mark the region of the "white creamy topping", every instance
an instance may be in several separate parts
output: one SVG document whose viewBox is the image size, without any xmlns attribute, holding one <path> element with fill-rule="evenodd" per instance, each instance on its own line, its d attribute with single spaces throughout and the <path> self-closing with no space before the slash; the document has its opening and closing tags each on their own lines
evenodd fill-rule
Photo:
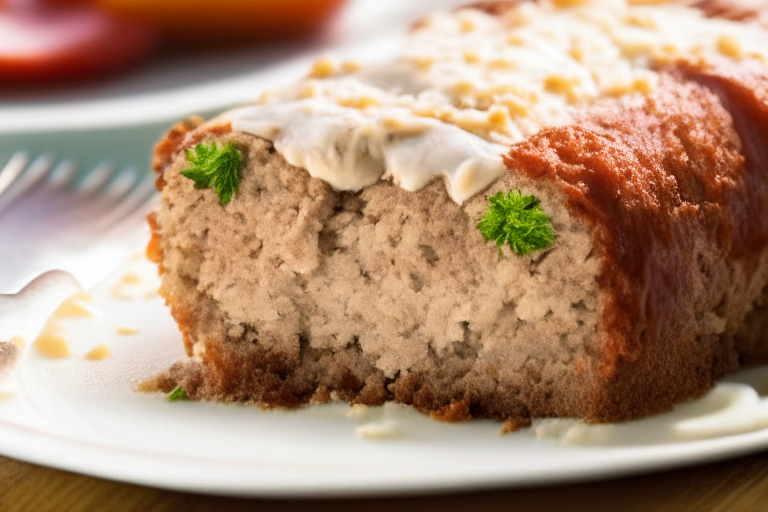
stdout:
<svg viewBox="0 0 768 512">
<path fill-rule="evenodd" d="M 679 61 L 753 60 L 765 66 L 768 61 L 768 31 L 756 25 L 704 17 L 700 10 L 677 5 L 628 6 L 621 1 L 594 0 L 583 5 L 562 8 L 557 5 L 586 3 L 563 0 L 551 3 L 545 1 L 525 3 L 501 17 L 470 9 L 435 14 L 423 20 L 407 39 L 401 59 L 389 64 L 360 70 L 353 62 L 338 66 L 328 58 L 319 60 L 308 79 L 289 89 L 265 94 L 260 103 L 237 109 L 223 115 L 238 130 L 269 139 L 290 164 L 306 168 L 312 176 L 323 179 L 339 190 L 357 190 L 386 178 L 413 192 L 441 176 L 452 198 L 459 203 L 486 188 L 505 171 L 501 156 L 508 146 L 547 127 L 569 123 L 578 107 L 606 98 L 653 92 L 659 77 L 655 69 Z"/>
<path fill-rule="evenodd" d="M 505 169 L 500 157 L 505 147 L 485 140 L 454 126 L 433 119 L 419 118 L 400 108 L 389 109 L 386 119 L 382 113 L 371 113 L 343 107 L 315 99 L 244 107 L 229 114 L 233 129 L 253 134 L 274 141 L 275 148 L 290 164 L 307 169 L 312 176 L 324 180 L 338 190 L 358 190 L 387 177 L 409 192 L 419 190 L 437 176 L 444 176 L 450 196 L 457 202 L 461 203 L 494 181 Z"/>
</svg>

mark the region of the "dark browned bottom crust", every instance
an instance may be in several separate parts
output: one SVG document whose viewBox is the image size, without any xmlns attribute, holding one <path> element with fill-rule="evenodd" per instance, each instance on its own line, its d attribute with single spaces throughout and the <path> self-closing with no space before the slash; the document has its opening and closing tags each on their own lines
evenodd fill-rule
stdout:
<svg viewBox="0 0 768 512">
<path fill-rule="evenodd" d="M 265 408 L 297 408 L 308 404 L 325 403 L 335 398 L 354 404 L 376 406 L 392 401 L 412 406 L 438 420 L 452 422 L 463 421 L 475 418 L 486 418 L 509 422 L 507 432 L 530 425 L 530 417 L 556 416 L 559 408 L 526 389 L 508 390 L 500 387 L 490 374 L 484 382 L 466 376 L 473 362 L 473 357 L 430 354 L 430 358 L 405 375 L 389 379 L 354 345 L 340 351 L 312 349 L 304 342 L 297 359 L 285 354 L 275 354 L 256 345 L 248 345 L 235 341 L 217 341 L 207 344 L 203 363 L 187 361 L 177 363 L 166 372 L 142 384 L 141 390 L 169 392 L 180 385 L 192 399 L 253 404 Z M 573 397 L 572 412 L 577 416 L 580 397 Z"/>
<path fill-rule="evenodd" d="M 355 345 L 340 351 L 311 349 L 305 342 L 297 358 L 284 354 L 274 354 L 255 345 L 245 345 L 238 341 L 216 341 L 208 344 L 203 363 L 187 361 L 177 363 L 167 371 L 143 383 L 140 390 L 147 392 L 159 391 L 168 393 L 178 386 L 182 387 L 191 399 L 256 405 L 262 408 L 297 408 L 305 405 L 326 403 L 335 398 L 354 404 L 376 406 L 391 401 L 411 406 L 437 420 L 453 422 L 482 418 L 504 421 L 502 432 L 511 432 L 531 426 L 531 417 L 561 417 L 564 409 L 539 396 L 522 390 L 507 390 L 498 386 L 490 374 L 486 383 L 476 381 L 467 382 L 466 376 L 473 359 L 446 354 L 441 357 L 433 353 L 427 361 L 406 376 L 387 379 Z M 703 378 L 686 396 L 673 395 L 674 402 L 658 402 L 639 407 L 622 417 L 599 415 L 600 411 L 593 411 L 590 397 L 573 396 L 574 402 L 582 401 L 581 411 L 576 405 L 570 409 L 570 416 L 579 417 L 591 422 L 628 420 L 668 410 L 679 401 L 696 398 L 707 392 L 718 377 L 736 368 L 738 363 L 728 357 L 728 364 L 699 368 Z M 768 307 L 754 309 L 737 339 L 748 360 L 756 362 L 749 354 L 766 354 L 765 332 L 761 327 L 768 326 Z M 768 303 L 768 294 L 760 299 Z M 626 398 L 636 404 L 628 393 Z"/>
</svg>

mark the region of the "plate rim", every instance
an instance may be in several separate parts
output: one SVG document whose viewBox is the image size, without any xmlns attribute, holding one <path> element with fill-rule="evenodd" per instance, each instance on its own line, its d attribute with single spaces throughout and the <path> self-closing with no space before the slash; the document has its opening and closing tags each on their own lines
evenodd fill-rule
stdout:
<svg viewBox="0 0 768 512">
<path fill-rule="evenodd" d="M 249 462 L 247 476 L 233 482 L 220 481 L 225 471 L 210 471 L 211 457 L 188 457 L 152 451 L 146 453 L 101 442 L 84 440 L 17 424 L 0 418 L 0 455 L 31 463 L 98 478 L 162 489 L 200 494 L 257 498 L 298 499 L 316 499 L 434 494 L 562 485 L 621 478 L 722 461 L 768 450 L 768 428 L 751 432 L 715 438 L 645 446 L 625 447 L 579 447 L 599 450 L 604 453 L 585 464 L 582 458 L 578 464 L 564 464 L 557 469 L 536 470 L 526 474 L 510 468 L 494 467 L 470 471 L 424 472 L 383 471 L 361 472 L 359 467 L 348 467 L 346 471 L 323 465 L 304 465 L 292 463 Z M 205 480 L 173 477 L 174 471 L 184 467 L 205 476 Z M 279 478 L 284 482 L 278 485 L 269 473 L 276 470 L 290 474 Z M 160 472 L 148 471 L 159 461 L 165 462 Z M 168 457 L 183 459 L 169 464 Z M 241 463 L 231 459 L 223 464 Z"/>
</svg>

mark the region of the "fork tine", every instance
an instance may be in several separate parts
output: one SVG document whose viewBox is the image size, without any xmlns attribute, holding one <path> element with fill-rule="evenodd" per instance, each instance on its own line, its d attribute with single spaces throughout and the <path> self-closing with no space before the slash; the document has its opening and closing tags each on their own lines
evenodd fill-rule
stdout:
<svg viewBox="0 0 768 512">
<path fill-rule="evenodd" d="M 76 163 L 69 159 L 66 159 L 59 162 L 47 173 L 43 173 L 38 177 L 24 189 L 24 200 L 39 201 L 39 208 L 43 209 L 47 215 L 53 215 L 58 216 L 63 211 L 67 211 L 70 209 L 66 204 L 71 201 L 74 194 L 68 196 L 60 193 L 56 194 L 51 192 L 62 192 L 68 190 L 74 182 L 78 167 Z"/>
<path fill-rule="evenodd" d="M 12 155 L 8 152 L 0 163 L 0 172 L 5 188 L 0 198 L 0 224 L 0 240 L 14 240 L 13 244 L 0 243 L 0 281 L 3 286 L 16 287 L 28 276 L 55 267 L 78 272 L 78 279 L 84 278 L 90 285 L 104 277 L 118 259 L 132 251 L 147 231 L 147 224 L 143 220 L 157 196 L 153 196 L 153 175 L 144 167 L 141 173 L 132 168 L 122 168 L 123 173 L 116 173 L 113 166 L 102 164 L 92 171 L 96 178 L 77 171 L 74 162 L 55 159 L 47 154 L 32 158 L 14 155 L 10 166 L 6 159 Z"/>
<path fill-rule="evenodd" d="M 29 161 L 28 155 L 24 151 L 19 151 L 12 155 L 9 160 L 0 172 L 0 194 L 2 194 L 25 169 Z"/>
<path fill-rule="evenodd" d="M 154 182 L 154 176 L 150 173 L 146 173 L 132 190 L 95 224 L 95 227 L 100 230 L 106 230 L 121 222 L 137 210 L 152 197 L 155 189 Z M 139 177 L 139 173 L 134 173 L 134 176 Z"/>
<path fill-rule="evenodd" d="M 42 154 L 37 158 L 19 174 L 0 196 L 0 213 L 4 210 L 15 200 L 27 192 L 43 179 L 54 167 L 55 160 L 51 154 Z"/>
<path fill-rule="evenodd" d="M 159 201 L 159 196 L 153 186 L 152 190 L 144 190 L 147 192 L 137 203 L 134 209 L 129 213 L 120 217 L 114 225 L 108 227 L 101 236 L 102 239 L 121 238 L 125 235 L 126 229 L 131 228 L 135 231 L 137 225 L 142 226 L 142 230 L 145 234 L 149 232 L 149 227 L 146 221 L 146 217 L 151 211 L 155 210 Z"/>
<path fill-rule="evenodd" d="M 131 189 L 137 180 L 137 174 L 134 169 L 129 168 L 126 170 L 118 172 L 116 178 L 108 184 L 104 191 L 104 195 L 113 198 L 119 198 L 125 196 Z"/>
<path fill-rule="evenodd" d="M 84 229 L 91 229 L 96 225 L 100 225 L 101 219 L 127 197 L 138 180 L 138 175 L 130 168 L 125 172 L 116 169 L 114 165 L 107 162 L 103 162 L 88 173 L 82 183 L 76 188 L 75 192 L 66 196 L 66 204 L 62 207 L 59 219 L 63 222 L 69 222 L 82 225 Z"/>
<path fill-rule="evenodd" d="M 77 194 L 82 197 L 92 196 L 96 195 L 104 189 L 116 173 L 116 166 L 110 162 L 106 161 L 97 165 L 94 169 L 90 171 L 79 185 L 77 189 Z"/>
<path fill-rule="evenodd" d="M 71 187 L 75 177 L 77 169 L 77 165 L 71 160 L 67 159 L 59 163 L 53 170 L 47 180 L 48 187 L 64 189 Z"/>
</svg>

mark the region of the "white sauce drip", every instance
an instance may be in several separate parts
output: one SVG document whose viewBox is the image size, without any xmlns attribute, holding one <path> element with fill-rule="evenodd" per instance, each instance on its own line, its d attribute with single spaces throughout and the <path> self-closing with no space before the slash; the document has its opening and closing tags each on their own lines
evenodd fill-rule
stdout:
<svg viewBox="0 0 768 512">
<path fill-rule="evenodd" d="M 568 419 L 538 420 L 534 425 L 536 438 L 555 440 L 566 445 L 616 446 L 669 443 L 721 437 L 746 433 L 768 428 L 768 398 L 762 398 L 752 384 L 738 382 L 721 382 L 707 395 L 698 400 L 677 406 L 672 412 L 629 423 L 588 425 L 578 420 Z M 748 375 L 750 381 L 764 380 L 768 367 L 740 371 L 740 375 Z"/>
<path fill-rule="evenodd" d="M 671 412 L 636 421 L 613 424 L 587 424 L 582 421 L 573 419 L 535 419 L 532 428 L 509 434 L 509 438 L 534 435 L 543 442 L 557 442 L 564 445 L 604 447 L 622 447 L 667 444 L 731 436 L 768 429 L 768 365 L 741 370 L 728 377 L 728 381 L 720 382 L 704 397 L 678 406 Z M 389 402 L 383 406 L 375 407 L 358 406 L 324 409 L 361 423 L 354 429 L 358 437 L 381 439 L 435 435 L 435 423 L 408 406 Z"/>
</svg>

